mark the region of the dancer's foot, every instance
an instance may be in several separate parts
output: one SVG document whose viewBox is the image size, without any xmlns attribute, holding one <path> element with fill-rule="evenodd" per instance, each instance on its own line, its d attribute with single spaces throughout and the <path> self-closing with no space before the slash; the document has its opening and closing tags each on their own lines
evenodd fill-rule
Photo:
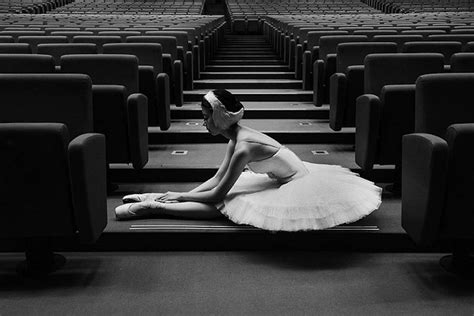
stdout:
<svg viewBox="0 0 474 316">
<path fill-rule="evenodd" d="M 124 204 L 119 206 L 115 209 L 116 218 L 119 220 L 123 220 L 145 217 L 155 214 L 162 208 L 162 203 L 151 200 L 141 202 Z"/>
<path fill-rule="evenodd" d="M 127 195 L 122 198 L 122 200 L 124 204 L 126 203 L 145 202 L 143 201 L 153 200 L 153 201 L 157 199 L 163 195 L 163 193 L 145 193 L 141 194 L 135 194 Z"/>
</svg>

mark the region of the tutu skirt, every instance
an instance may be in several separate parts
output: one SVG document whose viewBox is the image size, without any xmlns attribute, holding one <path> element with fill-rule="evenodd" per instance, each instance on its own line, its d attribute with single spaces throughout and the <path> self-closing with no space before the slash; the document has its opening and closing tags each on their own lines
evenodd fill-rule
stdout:
<svg viewBox="0 0 474 316">
<path fill-rule="evenodd" d="M 227 195 L 219 210 L 232 221 L 238 224 L 245 224 L 272 231 L 295 231 L 318 230 L 356 221 L 368 215 L 380 206 L 382 189 L 365 179 L 345 168 L 335 165 L 316 164 L 303 162 L 310 173 L 282 184 L 266 175 L 249 171 L 243 172 Z"/>
</svg>

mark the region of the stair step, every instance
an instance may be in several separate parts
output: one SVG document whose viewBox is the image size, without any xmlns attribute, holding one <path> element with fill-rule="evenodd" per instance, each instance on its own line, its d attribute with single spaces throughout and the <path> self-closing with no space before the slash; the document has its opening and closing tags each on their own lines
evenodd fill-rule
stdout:
<svg viewBox="0 0 474 316">
<path fill-rule="evenodd" d="M 200 78 L 204 80 L 209 79 L 294 79 L 295 77 L 294 72 L 200 72 Z"/>
<path fill-rule="evenodd" d="M 206 71 L 217 72 L 255 72 L 259 71 L 268 72 L 288 72 L 290 68 L 286 65 L 206 65 Z"/>
<path fill-rule="evenodd" d="M 274 60 L 278 58 L 275 54 L 267 55 L 246 55 L 236 54 L 232 55 L 222 54 L 217 54 L 213 56 L 214 59 L 219 60 Z"/>
<path fill-rule="evenodd" d="M 355 128 L 345 128 L 341 131 L 335 132 L 330 129 L 328 120 L 303 119 L 243 119 L 241 124 L 260 131 L 272 137 L 281 143 L 304 144 L 312 143 L 327 144 L 353 144 L 355 137 Z M 170 144 L 193 143 L 225 143 L 229 140 L 220 135 L 216 136 L 211 135 L 203 125 L 203 120 L 184 119 L 182 120 L 173 120 L 170 129 L 166 131 L 162 131 L 157 127 L 149 127 L 149 144 Z"/>
<path fill-rule="evenodd" d="M 215 54 L 213 55 L 217 56 L 222 55 L 222 56 L 233 55 L 246 56 L 251 55 L 255 56 L 268 55 L 277 56 L 275 52 L 271 50 L 259 51 L 246 51 L 244 52 L 224 50 L 217 50 Z"/>
<path fill-rule="evenodd" d="M 313 94 L 312 91 L 307 91 L 296 89 L 229 89 L 229 91 L 235 95 L 240 101 L 304 101 L 311 102 L 313 98 Z M 184 102 L 193 102 L 201 101 L 203 96 L 210 90 L 204 89 L 202 90 L 184 91 Z"/>
<path fill-rule="evenodd" d="M 285 63 L 281 60 L 273 59 L 274 60 L 269 59 L 265 60 L 247 60 L 243 59 L 237 60 L 222 60 L 214 59 L 216 60 L 211 60 L 208 65 L 243 65 L 241 64 L 248 65 L 282 65 Z"/>
<path fill-rule="evenodd" d="M 197 89 L 261 89 L 302 89 L 302 84 L 301 80 L 273 79 L 245 79 L 241 80 L 237 79 L 209 79 L 205 80 L 194 80 L 194 88 Z"/>
<path fill-rule="evenodd" d="M 315 107 L 312 102 L 281 102 L 277 101 L 267 102 L 262 101 L 256 102 L 246 101 L 242 101 L 245 111 L 244 117 L 247 119 L 329 119 L 329 105 L 324 105 L 320 107 Z M 198 100 L 197 102 L 186 102 L 182 107 L 171 106 L 171 118 L 175 120 L 178 119 L 193 119 L 202 120 L 202 113 L 201 104 Z"/>
</svg>

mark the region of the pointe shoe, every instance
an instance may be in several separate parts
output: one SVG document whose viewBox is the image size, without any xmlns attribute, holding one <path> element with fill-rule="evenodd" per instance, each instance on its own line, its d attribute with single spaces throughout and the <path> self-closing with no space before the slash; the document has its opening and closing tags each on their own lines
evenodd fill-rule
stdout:
<svg viewBox="0 0 474 316">
<path fill-rule="evenodd" d="M 145 193 L 141 194 L 133 194 L 127 195 L 122 198 L 122 200 L 124 204 L 128 203 L 143 202 L 149 200 L 155 200 L 163 195 L 162 193 Z"/>
<path fill-rule="evenodd" d="M 125 204 L 118 206 L 115 210 L 115 215 L 118 220 L 122 220 L 138 218 L 144 217 L 157 213 L 155 212 L 161 208 L 163 203 L 150 200 L 142 202 Z"/>
</svg>

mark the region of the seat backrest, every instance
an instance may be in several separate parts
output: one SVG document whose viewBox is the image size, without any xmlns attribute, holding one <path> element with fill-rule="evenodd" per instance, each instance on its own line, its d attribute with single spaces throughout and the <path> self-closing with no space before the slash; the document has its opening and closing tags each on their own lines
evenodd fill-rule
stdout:
<svg viewBox="0 0 474 316">
<path fill-rule="evenodd" d="M 369 54 L 378 53 L 397 53 L 397 44 L 389 42 L 354 42 L 352 43 L 342 43 L 337 45 L 337 72 L 344 73 L 348 66 L 357 65 L 364 65 L 364 61 L 365 57 Z"/>
<path fill-rule="evenodd" d="M 443 238 L 472 238 L 474 234 L 472 227 L 474 224 L 474 214 L 472 211 L 474 208 L 474 200 L 471 193 L 474 192 L 474 168 L 471 167 L 474 160 L 474 129 L 474 120 L 472 124 L 456 124 L 450 125 L 447 129 L 445 138 L 448 144 L 448 170 L 446 182 L 446 196 L 445 209 L 440 222 L 440 229 Z"/>
<path fill-rule="evenodd" d="M 177 45 L 183 47 L 185 52 L 186 50 L 187 52 L 188 44 L 188 36 L 187 32 L 183 31 L 147 31 L 144 36 L 171 36 L 175 37 L 177 41 Z"/>
<path fill-rule="evenodd" d="M 0 73 L 53 73 L 55 69 L 54 61 L 52 57 L 47 55 L 25 54 L 0 54 Z"/>
<path fill-rule="evenodd" d="M 25 43 L 30 44 L 33 53 L 37 53 L 37 45 L 39 44 L 56 43 L 68 43 L 68 38 L 65 36 L 20 36 L 18 39 L 18 43 Z"/>
<path fill-rule="evenodd" d="M 178 59 L 177 48 L 177 38 L 170 36 L 150 36 L 131 36 L 127 37 L 126 42 L 129 43 L 156 43 L 161 44 L 164 54 L 170 54 L 173 61 Z"/>
<path fill-rule="evenodd" d="M 162 48 L 160 44 L 152 43 L 121 43 L 117 44 L 105 44 L 103 47 L 103 54 L 120 54 L 133 55 L 137 56 L 139 65 L 145 65 L 152 66 L 156 74 L 163 72 L 163 67 Z"/>
<path fill-rule="evenodd" d="M 446 73 L 442 74 L 428 74 L 420 76 L 416 82 L 415 132 L 432 134 L 444 138 L 448 126 L 452 124 L 463 123 L 474 123 L 474 108 L 473 104 L 474 96 L 474 73 Z"/>
<path fill-rule="evenodd" d="M 408 53 L 404 54 L 370 54 L 366 56 L 364 64 L 365 68 L 364 77 L 364 92 L 367 94 L 372 94 L 380 96 L 381 90 L 385 85 L 402 84 L 414 84 L 420 75 L 432 73 L 442 73 L 444 70 L 444 56 L 437 53 L 423 53 L 415 54 Z"/>
<path fill-rule="evenodd" d="M 464 45 L 469 42 L 474 40 L 474 34 L 447 34 L 443 35 L 431 35 L 427 38 L 431 41 L 456 41 L 460 42 Z"/>
<path fill-rule="evenodd" d="M 75 43 L 92 43 L 97 45 L 98 52 L 101 53 L 103 52 L 103 46 L 104 44 L 113 43 L 121 43 L 122 41 L 121 37 L 119 36 L 108 36 L 96 35 L 94 36 L 74 36 L 72 42 Z"/>
<path fill-rule="evenodd" d="M 399 50 L 400 52 L 402 48 L 402 47 L 405 42 L 414 41 L 423 41 L 423 36 L 421 35 L 375 35 L 373 38 L 374 41 L 389 42 L 393 42 L 397 43 Z"/>
<path fill-rule="evenodd" d="M 445 64 L 449 64 L 451 56 L 456 53 L 461 52 L 462 48 L 462 43 L 453 41 L 420 41 L 416 42 L 406 42 L 402 48 L 402 52 L 407 53 L 439 53 L 444 55 Z"/>
<path fill-rule="evenodd" d="M 396 35 L 398 34 L 396 30 L 355 30 L 353 33 L 353 35 L 364 35 L 371 39 L 376 35 Z"/>
<path fill-rule="evenodd" d="M 74 235 L 75 231 L 73 205 L 69 173 L 68 151 L 69 133 L 65 125 L 56 123 L 2 123 L 0 127 L 0 146 L 2 154 L 0 156 L 0 189 L 4 198 L 0 204 L 4 212 L 0 212 L 0 237 L 15 238 Z M 24 192 L 28 192 L 27 197 Z"/>
<path fill-rule="evenodd" d="M 137 31 L 125 31 L 121 30 L 123 31 L 100 31 L 99 30 L 98 35 L 103 36 L 120 36 L 122 40 L 122 42 L 126 42 L 125 41 L 128 36 L 140 36 L 141 34 L 141 32 Z"/>
<path fill-rule="evenodd" d="M 197 32 L 196 28 L 186 27 L 165 27 L 167 28 L 163 28 L 162 31 L 173 31 L 171 32 L 179 31 L 183 31 L 187 33 L 188 39 L 193 45 L 196 44 L 196 38 L 198 35 L 198 30 Z"/>
<path fill-rule="evenodd" d="M 11 36 L 0 35 L 0 43 L 14 43 L 14 38 Z"/>
<path fill-rule="evenodd" d="M 342 35 L 349 35 L 349 31 L 342 31 L 335 30 L 331 31 L 311 31 L 307 33 L 307 49 L 311 51 L 314 46 L 319 46 L 319 42 L 321 37 L 323 36 Z"/>
<path fill-rule="evenodd" d="M 473 41 L 466 43 L 464 48 L 464 52 L 474 52 L 474 41 Z"/>
<path fill-rule="evenodd" d="M 91 55 L 62 55 L 60 64 L 62 73 L 76 73 L 87 74 L 91 78 L 93 85 L 121 85 L 126 87 L 128 95 L 139 92 L 138 65 L 138 57 L 131 55 L 95 54 Z"/>
<path fill-rule="evenodd" d="M 93 32 L 87 31 L 56 31 L 49 33 L 54 36 L 56 35 L 61 36 L 65 36 L 67 37 L 69 42 L 72 42 L 73 37 L 76 36 L 82 36 L 80 35 L 86 36 L 93 35 Z"/>
<path fill-rule="evenodd" d="M 405 30 L 401 31 L 401 35 L 402 34 L 410 35 L 409 34 L 421 35 L 425 38 L 427 38 L 432 35 L 441 35 L 446 34 L 446 31 L 442 30 L 425 30 L 414 29 L 410 30 Z"/>
<path fill-rule="evenodd" d="M 334 35 L 330 36 L 322 36 L 319 41 L 319 59 L 326 60 L 328 54 L 336 54 L 338 44 L 343 43 L 357 42 L 361 42 L 368 41 L 367 36 L 363 35 Z"/>
<path fill-rule="evenodd" d="M 71 138 L 75 138 L 79 135 L 92 131 L 93 126 L 91 81 L 88 76 L 80 74 L 0 74 L 0 94 L 2 99 L 0 109 L 0 122 L 4 123 L 15 122 L 57 122 L 65 124 L 68 128 Z"/>
<path fill-rule="evenodd" d="M 92 44 L 88 43 L 87 44 L 71 43 L 64 44 L 39 44 L 37 49 L 37 53 L 40 54 L 48 55 L 52 56 L 54 60 L 56 65 L 59 65 L 61 56 L 65 55 L 76 54 L 97 54 L 98 52 L 96 44 Z"/>
<path fill-rule="evenodd" d="M 464 72 L 474 72 L 474 52 L 472 53 L 457 53 L 452 55 L 451 58 L 451 72 L 455 73 Z"/>
<path fill-rule="evenodd" d="M 19 36 L 44 36 L 46 32 L 42 31 L 0 31 L 0 36 L 10 36 L 16 41 L 17 41 Z"/>
<path fill-rule="evenodd" d="M 0 43 L 0 54 L 30 54 L 32 53 L 30 45 L 25 43 Z"/>
</svg>

